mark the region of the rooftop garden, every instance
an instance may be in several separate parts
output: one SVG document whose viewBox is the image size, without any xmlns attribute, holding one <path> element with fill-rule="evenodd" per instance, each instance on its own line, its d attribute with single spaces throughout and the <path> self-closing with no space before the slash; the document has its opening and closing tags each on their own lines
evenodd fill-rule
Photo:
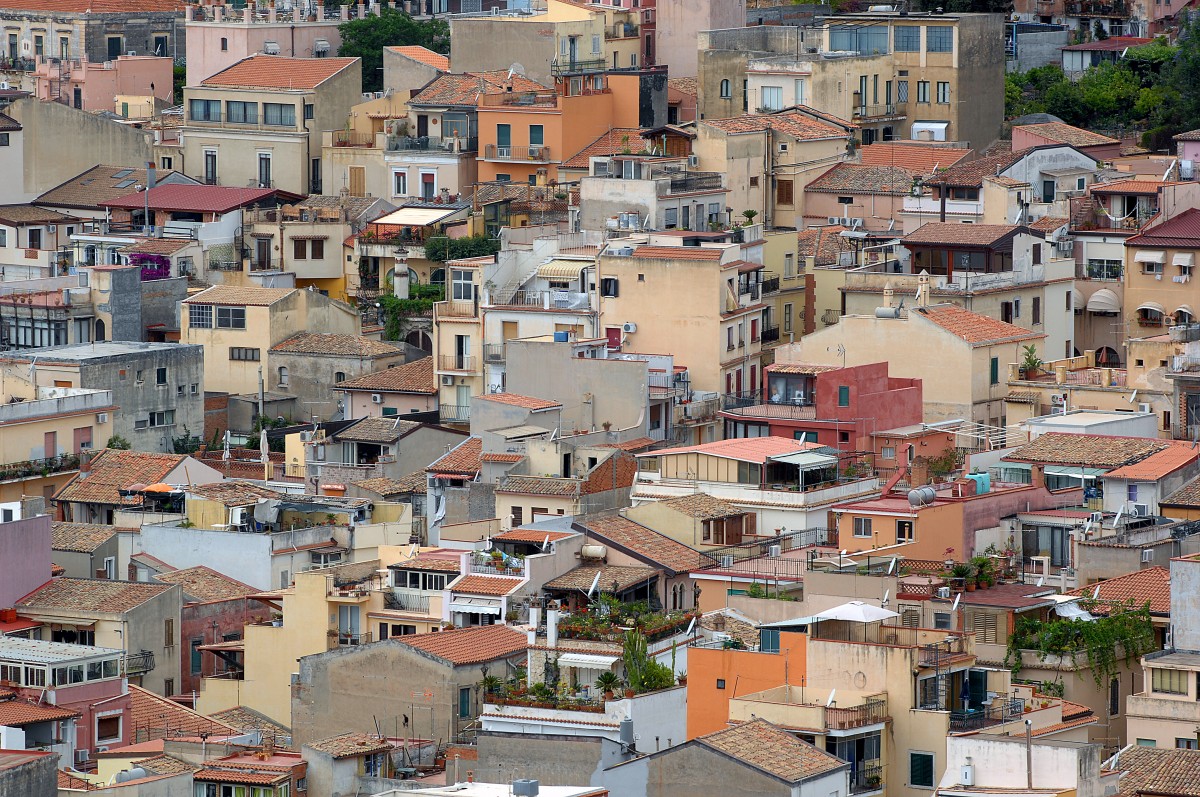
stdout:
<svg viewBox="0 0 1200 797">
<path fill-rule="evenodd" d="M 637 630 L 652 643 L 684 631 L 699 614 L 683 611 L 664 612 L 652 610 L 646 601 L 623 603 L 607 593 L 602 593 L 600 598 L 576 614 L 563 617 L 558 623 L 559 638 L 620 643 L 624 644 L 627 631 Z"/>
<path fill-rule="evenodd" d="M 1081 654 L 1085 657 L 1097 685 L 1103 687 L 1118 675 L 1122 663 L 1128 666 L 1155 649 L 1155 638 L 1148 606 L 1138 607 L 1129 602 L 1119 607 L 1108 605 L 1104 607 L 1109 614 L 1096 616 L 1092 619 L 1044 619 L 1034 616 L 1018 616 L 1010 637 L 1005 662 L 1015 674 L 1021 670 L 1022 651 L 1034 651 L 1043 662 L 1050 657 L 1076 658 Z M 1081 600 L 1079 606 L 1089 611 L 1097 606 L 1093 601 Z"/>
</svg>

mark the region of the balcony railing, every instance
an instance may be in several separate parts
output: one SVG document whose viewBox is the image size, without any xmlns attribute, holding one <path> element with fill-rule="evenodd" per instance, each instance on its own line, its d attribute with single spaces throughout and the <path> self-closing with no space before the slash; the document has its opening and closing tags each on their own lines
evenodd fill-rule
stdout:
<svg viewBox="0 0 1200 797">
<path fill-rule="evenodd" d="M 1015 720 L 1022 716 L 1024 709 L 1024 700 L 1019 698 L 995 698 L 992 705 L 973 710 L 951 712 L 949 728 L 953 732 L 973 731 Z"/>
<path fill-rule="evenodd" d="M 888 708 L 886 696 L 868 699 L 862 705 L 849 707 L 825 707 L 825 727 L 837 730 L 844 730 L 883 723 L 889 719 Z"/>
<path fill-rule="evenodd" d="M 897 116 L 903 116 L 905 113 L 905 106 L 892 103 L 886 103 L 882 104 L 872 104 L 860 105 L 853 108 L 853 116 L 857 119 L 885 118 Z"/>
<path fill-rule="evenodd" d="M 486 144 L 483 157 L 487 160 L 526 161 L 544 163 L 548 162 L 552 159 L 550 147 L 541 145 L 531 146 Z"/>
<path fill-rule="evenodd" d="M 476 318 L 478 314 L 478 304 L 473 300 L 452 299 L 435 303 L 435 317 L 442 318 Z"/>
<path fill-rule="evenodd" d="M 385 606 L 389 609 L 424 613 L 429 613 L 430 596 L 425 594 L 418 594 L 398 589 L 394 589 L 384 593 Z"/>
<path fill-rule="evenodd" d="M 126 654 L 123 663 L 123 670 L 122 674 L 126 677 L 132 677 L 142 675 L 153 670 L 155 666 L 154 652 L 150 651 L 140 651 L 140 652 Z"/>
<path fill-rule="evenodd" d="M 638 26 L 631 23 L 617 23 L 605 30 L 605 36 L 606 40 L 629 38 L 635 38 L 640 35 Z"/>
<path fill-rule="evenodd" d="M 474 372 L 477 367 L 477 358 L 472 355 L 448 354 L 439 355 L 439 370 L 446 371 L 465 371 Z"/>
<path fill-rule="evenodd" d="M 505 344 L 484 344 L 484 361 L 488 363 L 501 363 L 505 362 Z"/>
<path fill-rule="evenodd" d="M 764 279 L 761 284 L 762 288 L 762 292 L 764 296 L 778 292 L 780 285 L 780 278 L 777 276 L 772 276 Z"/>
<path fill-rule="evenodd" d="M 877 760 L 872 762 L 860 762 L 853 772 L 850 785 L 850 794 L 860 794 L 882 790 L 884 786 L 883 777 L 883 767 Z"/>
<path fill-rule="evenodd" d="M 76 470 L 79 468 L 79 456 L 75 454 L 64 454 L 55 457 L 31 460 L 14 463 L 0 465 L 0 481 L 35 478 L 35 477 Z"/>
<path fill-rule="evenodd" d="M 373 635 L 369 632 L 360 633 L 356 632 L 338 631 L 337 636 L 337 641 L 339 646 L 354 646 L 368 644 L 373 641 Z"/>
<path fill-rule="evenodd" d="M 577 74 L 605 71 L 608 65 L 606 59 L 602 57 L 590 59 L 569 59 L 563 60 L 555 59 L 552 63 L 552 75 L 556 77 Z"/>
<path fill-rule="evenodd" d="M 468 423 L 470 420 L 470 405 L 448 405 L 444 404 L 439 407 L 440 422 L 445 423 Z"/>
<path fill-rule="evenodd" d="M 815 405 L 815 395 L 811 393 L 805 393 L 797 397 L 785 399 L 766 396 L 760 391 L 749 391 L 740 393 L 726 394 L 722 396 L 722 409 L 727 411 L 766 405 L 785 407 L 810 407 Z"/>
<path fill-rule="evenodd" d="M 471 152 L 477 150 L 477 137 L 459 137 L 443 138 L 431 136 L 410 137 L 398 136 L 392 136 L 386 140 L 386 149 L 391 152 L 412 151 Z"/>
<path fill-rule="evenodd" d="M 762 345 L 772 344 L 779 340 L 780 334 L 780 328 L 776 326 L 763 327 L 761 338 Z"/>
<path fill-rule="evenodd" d="M 1066 2 L 1065 7 L 1065 13 L 1069 16 L 1119 18 L 1127 16 L 1128 8 L 1125 2 L 1110 0 L 1106 2 Z"/>
<path fill-rule="evenodd" d="M 671 176 L 666 182 L 666 194 L 672 194 L 691 193 L 709 191 L 719 191 L 723 189 L 723 176 L 719 173 L 686 173 L 681 175 Z"/>
</svg>

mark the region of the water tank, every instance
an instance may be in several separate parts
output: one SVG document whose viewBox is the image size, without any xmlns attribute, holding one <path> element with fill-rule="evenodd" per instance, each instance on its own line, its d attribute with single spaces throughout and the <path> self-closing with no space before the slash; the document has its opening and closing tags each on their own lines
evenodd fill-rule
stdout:
<svg viewBox="0 0 1200 797">
<path fill-rule="evenodd" d="M 141 767 L 136 767 L 132 769 L 118 772 L 115 777 L 116 783 L 122 783 L 134 780 L 142 779 L 148 777 L 148 771 Z"/>
<path fill-rule="evenodd" d="M 970 479 L 976 483 L 976 495 L 981 495 L 990 492 L 990 474 L 984 472 L 982 473 L 974 473 L 964 474 L 965 478 Z"/>
<path fill-rule="evenodd" d="M 628 746 L 632 746 L 635 742 L 633 726 L 633 722 L 631 718 L 628 717 L 621 719 L 619 731 L 619 740 L 621 744 Z"/>
<path fill-rule="evenodd" d="M 911 506 L 918 507 L 929 505 L 936 499 L 936 490 L 930 486 L 923 486 L 912 490 L 908 494 L 908 499 Z"/>
<path fill-rule="evenodd" d="M 540 782 L 535 779 L 515 779 L 512 783 L 512 794 L 516 797 L 538 797 L 540 789 Z"/>
<path fill-rule="evenodd" d="M 875 317 L 880 319 L 893 318 L 898 318 L 900 313 L 899 308 L 891 307 L 878 307 L 875 311 Z"/>
<path fill-rule="evenodd" d="M 607 554 L 607 550 L 605 546 L 601 545 L 584 545 L 581 550 L 581 558 L 586 559 L 603 560 Z"/>
<path fill-rule="evenodd" d="M 564 343 L 569 341 L 569 335 L 567 331 L 555 331 L 553 334 L 553 338 L 554 342 L 559 343 Z"/>
</svg>

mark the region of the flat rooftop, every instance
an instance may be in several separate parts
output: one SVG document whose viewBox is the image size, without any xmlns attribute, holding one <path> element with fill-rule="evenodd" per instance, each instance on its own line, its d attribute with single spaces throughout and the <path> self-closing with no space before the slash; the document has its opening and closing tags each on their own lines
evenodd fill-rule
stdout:
<svg viewBox="0 0 1200 797">
<path fill-rule="evenodd" d="M 123 654 L 121 650 L 66 643 L 45 641 L 6 636 L 1 636 L 0 641 L 0 659 L 30 663 L 51 664 L 58 662 L 99 657 L 104 657 Z"/>
<path fill-rule="evenodd" d="M 64 346 L 50 347 L 23 350 L 19 353 L 5 353 L 2 359 L 13 361 L 29 361 L 35 358 L 42 361 L 83 361 L 93 359 L 124 356 L 144 352 L 182 351 L 188 349 L 202 349 L 198 344 L 190 344 L 159 342 L 119 341 L 100 341 L 102 342 L 83 343 Z"/>
<path fill-rule="evenodd" d="M 1041 416 L 1028 419 L 1025 423 L 1033 425 L 1046 425 L 1083 427 L 1126 420 L 1132 418 L 1143 417 L 1148 414 L 1135 411 L 1092 411 L 1079 411 Z"/>
</svg>

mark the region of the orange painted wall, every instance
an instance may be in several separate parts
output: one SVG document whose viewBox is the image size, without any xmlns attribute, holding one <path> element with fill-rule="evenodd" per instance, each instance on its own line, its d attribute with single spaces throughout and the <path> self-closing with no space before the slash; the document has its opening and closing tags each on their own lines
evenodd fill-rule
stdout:
<svg viewBox="0 0 1200 797">
<path fill-rule="evenodd" d="M 914 541 L 903 548 L 903 556 L 916 559 L 939 560 L 946 559 L 946 547 L 959 549 L 963 534 L 963 503 L 945 503 L 921 508 L 914 518 L 854 511 L 849 507 L 838 516 L 838 547 L 851 553 L 895 546 L 896 542 L 895 520 L 913 520 Z M 873 534 L 871 538 L 853 536 L 854 520 L 861 517 L 871 517 Z M 897 498 L 896 504 L 907 504 L 907 499 L 902 494 Z"/>
<path fill-rule="evenodd" d="M 613 97 L 612 112 L 612 127 L 636 128 L 640 127 L 640 95 L 642 79 L 640 73 L 611 73 L 605 77 Z"/>
<path fill-rule="evenodd" d="M 764 653 L 755 651 L 694 648 L 688 649 L 687 737 L 691 739 L 726 728 L 729 714 L 728 707 L 730 699 L 787 684 L 799 684 L 806 673 L 806 653 L 807 635 L 802 633 L 781 633 L 779 653 Z M 724 680 L 725 689 L 718 689 L 718 679 Z"/>
<path fill-rule="evenodd" d="M 574 97 L 558 97 L 557 107 L 522 108 L 509 106 L 478 106 L 479 152 L 484 154 L 490 145 L 497 144 L 497 124 L 511 124 L 511 143 L 513 147 L 529 147 L 529 125 L 543 125 L 544 145 L 550 148 L 550 163 L 515 159 L 506 161 L 478 161 L 478 179 L 482 182 L 494 181 L 497 174 L 508 174 L 513 182 L 525 182 L 541 168 L 546 168 L 548 179 L 558 179 L 557 163 L 572 157 L 617 123 L 613 121 L 614 96 L 610 91 Z"/>
</svg>

